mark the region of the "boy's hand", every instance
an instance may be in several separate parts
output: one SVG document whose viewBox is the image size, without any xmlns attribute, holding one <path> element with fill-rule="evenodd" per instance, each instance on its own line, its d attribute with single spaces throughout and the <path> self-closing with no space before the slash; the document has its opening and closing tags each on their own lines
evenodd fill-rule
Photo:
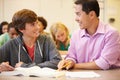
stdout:
<svg viewBox="0 0 120 80">
<path fill-rule="evenodd" d="M 22 62 L 18 62 L 20 63 L 16 63 L 15 68 L 19 67 L 24 63 Z"/>
<path fill-rule="evenodd" d="M 13 71 L 14 69 L 15 68 L 11 66 L 10 67 L 9 62 L 2 62 L 0 65 L 0 72 L 5 71 Z"/>
</svg>

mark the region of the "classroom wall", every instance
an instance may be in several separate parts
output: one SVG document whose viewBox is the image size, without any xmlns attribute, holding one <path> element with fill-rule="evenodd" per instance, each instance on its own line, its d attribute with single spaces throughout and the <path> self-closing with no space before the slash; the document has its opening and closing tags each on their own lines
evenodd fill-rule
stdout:
<svg viewBox="0 0 120 80">
<path fill-rule="evenodd" d="M 4 11 L 3 5 L 3 3 L 4 5 L 3 0 L 0 0 L 0 22 L 4 20 L 3 17 L 4 17 L 3 12 L 4 12 L 3 9 Z"/>
<path fill-rule="evenodd" d="M 111 23 L 111 25 L 120 31 L 120 7 L 119 9 L 120 4 L 120 0 L 107 0 L 106 4 L 106 8 L 105 21 L 109 23 L 109 19 L 112 18 L 116 19 L 115 20 L 115 22 L 113 23 Z"/>
<path fill-rule="evenodd" d="M 70 32 L 71 33 L 72 33 L 77 29 L 79 28 L 78 24 L 75 21 L 75 15 L 73 5 L 73 1 L 75 0 L 0 0 L 0 22 L 4 20 L 5 20 L 9 22 L 11 21 L 13 14 L 17 11 L 21 9 L 28 8 L 26 9 L 30 9 L 37 13 L 37 15 L 42 16 L 43 16 L 47 19 L 48 23 L 47 31 L 49 31 L 49 29 L 52 23 L 57 22 L 57 21 L 62 22 L 69 28 Z M 104 8 L 105 11 L 103 11 L 103 8 L 101 12 L 100 19 L 101 19 L 107 23 L 108 23 L 108 19 L 111 17 L 115 17 L 116 21 L 114 24 L 114 27 L 118 29 L 120 32 L 119 24 L 120 26 L 120 14 L 119 16 L 120 11 L 118 10 L 119 8 L 120 0 L 100 0 L 98 1 L 103 1 L 105 2 L 105 6 L 102 4 Z M 115 8 L 112 8 L 113 7 Z"/>
<path fill-rule="evenodd" d="M 47 31 L 49 31 L 50 26 L 55 22 L 63 22 L 69 29 L 71 33 L 76 29 L 80 27 L 76 26 L 76 23 L 74 19 L 73 3 L 73 0 L 0 0 L 0 1 L 4 1 L 2 2 L 3 6 L 2 7 L 4 11 L 0 11 L 3 13 L 4 13 L 4 15 L 2 19 L 1 18 L 1 22 L 2 20 L 6 20 L 10 22 L 14 13 L 19 10 L 22 9 L 26 8 L 29 9 L 30 9 L 37 13 L 37 15 L 42 16 L 43 16 L 47 19 L 48 23 L 48 26 Z"/>
</svg>

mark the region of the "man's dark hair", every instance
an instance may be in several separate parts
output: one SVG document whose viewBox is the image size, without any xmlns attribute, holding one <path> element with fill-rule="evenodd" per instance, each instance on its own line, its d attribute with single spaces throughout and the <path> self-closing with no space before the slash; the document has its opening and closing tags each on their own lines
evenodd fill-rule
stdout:
<svg viewBox="0 0 120 80">
<path fill-rule="evenodd" d="M 97 17 L 99 17 L 100 10 L 99 5 L 97 0 L 75 0 L 74 4 L 75 3 L 77 5 L 81 4 L 82 6 L 82 10 L 86 12 L 88 15 L 90 11 L 95 11 Z"/>
<path fill-rule="evenodd" d="M 25 29 L 25 24 L 28 23 L 32 23 L 36 21 L 37 20 L 37 16 L 36 13 L 28 9 L 23 9 L 19 11 L 14 14 L 12 19 L 12 23 L 13 23 L 16 30 L 19 34 L 23 34 L 18 30 L 21 30 Z"/>
<path fill-rule="evenodd" d="M 38 17 L 38 21 L 40 21 L 44 27 L 45 30 L 47 26 L 47 22 L 46 19 L 42 17 Z"/>
</svg>

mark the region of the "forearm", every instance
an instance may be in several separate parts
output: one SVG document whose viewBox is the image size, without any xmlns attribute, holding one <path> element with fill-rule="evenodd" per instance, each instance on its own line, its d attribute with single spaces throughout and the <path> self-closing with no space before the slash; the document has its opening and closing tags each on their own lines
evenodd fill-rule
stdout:
<svg viewBox="0 0 120 80">
<path fill-rule="evenodd" d="M 88 69 L 93 70 L 91 69 L 96 70 L 100 70 L 101 68 L 97 66 L 95 62 L 90 62 L 86 63 L 79 63 L 74 65 L 74 69 Z"/>
</svg>

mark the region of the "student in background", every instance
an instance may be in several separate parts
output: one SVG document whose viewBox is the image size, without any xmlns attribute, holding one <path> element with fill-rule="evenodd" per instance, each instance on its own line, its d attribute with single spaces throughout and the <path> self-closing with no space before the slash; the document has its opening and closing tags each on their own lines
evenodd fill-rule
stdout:
<svg viewBox="0 0 120 80">
<path fill-rule="evenodd" d="M 100 21 L 99 18 L 99 9 L 100 11 L 99 5 L 97 0 L 77 0 L 75 1 L 75 5 L 76 21 L 79 23 L 80 29 L 78 30 L 73 34 L 72 35 L 69 49 L 68 50 L 68 54 L 65 59 L 65 60 L 60 61 L 59 65 L 58 63 L 58 68 L 61 69 L 63 68 L 68 69 L 74 68 L 75 69 L 100 69 L 105 70 L 115 68 L 119 68 L 120 66 L 120 37 L 119 32 L 108 24 L 106 24 Z"/>
<path fill-rule="evenodd" d="M 47 27 L 47 22 L 45 18 L 43 17 L 38 17 L 38 24 L 40 27 L 40 34 L 45 34 L 49 35 L 50 34 L 44 31 Z"/>
<path fill-rule="evenodd" d="M 12 23 L 12 22 L 8 24 L 8 32 L 4 33 L 5 34 L 0 35 L 0 47 L 4 44 L 11 39 L 16 38 L 18 35 L 17 31 L 15 29 L 14 25 Z"/>
<path fill-rule="evenodd" d="M 0 66 L 5 69 L 1 69 L 4 71 L 14 70 L 14 67 L 25 67 L 38 66 L 42 68 L 43 67 L 47 67 L 55 69 L 57 69 L 57 65 L 58 63 L 61 59 L 61 57 L 59 53 L 56 48 L 55 44 L 54 43 L 50 37 L 45 35 L 38 35 L 40 34 L 39 31 L 40 30 L 38 24 L 38 19 L 36 13 L 28 9 L 23 9 L 15 13 L 12 19 L 12 21 L 14 25 L 16 30 L 19 34 L 19 36 L 18 37 L 13 39 L 8 42 L 3 46 L 0 49 L 0 61 L 1 65 L 3 63 L 5 64 Z"/>
<path fill-rule="evenodd" d="M 2 23 L 1 21 L 0 28 L 0 35 L 6 32 L 8 32 L 8 22 L 7 21 L 3 21 Z"/>
<path fill-rule="evenodd" d="M 58 50 L 62 51 L 67 51 L 69 47 L 70 39 L 70 35 L 68 29 L 63 23 L 57 22 L 55 23 L 50 27 L 50 31 L 53 38 L 56 44 Z M 66 53 L 67 52 L 65 52 L 65 53 Z"/>
</svg>

